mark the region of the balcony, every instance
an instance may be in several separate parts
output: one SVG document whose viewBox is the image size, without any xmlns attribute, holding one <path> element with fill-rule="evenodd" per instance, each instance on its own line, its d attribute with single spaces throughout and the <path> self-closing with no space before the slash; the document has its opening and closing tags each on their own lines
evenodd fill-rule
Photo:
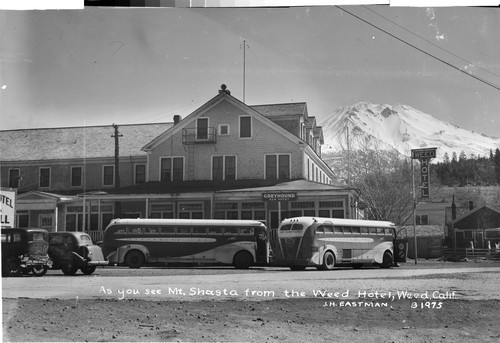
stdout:
<svg viewBox="0 0 500 343">
<path fill-rule="evenodd" d="M 216 128 L 212 127 L 206 128 L 188 128 L 182 130 L 182 144 L 216 144 L 217 132 Z"/>
</svg>

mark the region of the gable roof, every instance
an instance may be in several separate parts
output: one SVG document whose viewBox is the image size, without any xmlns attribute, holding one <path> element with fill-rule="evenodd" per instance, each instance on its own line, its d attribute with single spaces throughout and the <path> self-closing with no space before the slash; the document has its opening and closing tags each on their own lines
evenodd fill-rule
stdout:
<svg viewBox="0 0 500 343">
<path fill-rule="evenodd" d="M 500 211 L 487 205 L 482 205 L 484 206 L 479 206 L 464 214 L 451 221 L 448 225 L 452 225 L 476 213 L 477 212 L 487 210 L 485 211 L 490 211 L 495 212 L 500 215 Z"/>
<path fill-rule="evenodd" d="M 177 133 L 187 126 L 198 117 L 223 101 L 227 101 L 257 119 L 265 123 L 265 124 L 289 139 L 299 144 L 303 141 L 299 138 L 271 120 L 261 113 L 250 107 L 229 94 L 231 92 L 223 90 L 217 95 L 190 114 L 177 124 L 173 126 L 147 144 L 143 146 L 142 151 L 148 151 L 154 148 L 166 140 L 172 135 Z"/>
<path fill-rule="evenodd" d="M 101 126 L 67 127 L 59 128 L 24 129 L 16 130 L 0 131 L 0 161 L 24 161 L 72 159 L 114 157 L 114 129 L 111 125 Z M 151 123 L 147 124 L 139 124 L 119 125 L 119 133 L 122 135 L 119 140 L 120 156 L 145 156 L 144 152 L 139 148 L 171 127 L 173 123 Z"/>
</svg>

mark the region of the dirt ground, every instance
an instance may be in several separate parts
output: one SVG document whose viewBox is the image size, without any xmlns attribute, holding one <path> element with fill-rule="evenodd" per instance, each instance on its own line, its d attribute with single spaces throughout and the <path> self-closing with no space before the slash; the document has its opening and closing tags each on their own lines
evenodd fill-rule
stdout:
<svg viewBox="0 0 500 343">
<path fill-rule="evenodd" d="M 320 299 L 310 299 L 255 301 L 212 301 L 194 302 L 96 299 L 80 300 L 40 299 L 3 299 L 3 341 L 68 341 L 89 342 L 160 341 L 174 342 L 195 341 L 212 342 L 216 341 L 289 342 L 500 342 L 500 330 L 498 323 L 500 308 L 500 300 L 473 301 L 450 299 L 444 300 L 433 308 L 427 308 L 425 302 L 412 302 L 406 299 L 390 302 L 387 307 L 365 307 L 345 302 L 342 307 L 340 301 L 330 303 Z"/>
</svg>

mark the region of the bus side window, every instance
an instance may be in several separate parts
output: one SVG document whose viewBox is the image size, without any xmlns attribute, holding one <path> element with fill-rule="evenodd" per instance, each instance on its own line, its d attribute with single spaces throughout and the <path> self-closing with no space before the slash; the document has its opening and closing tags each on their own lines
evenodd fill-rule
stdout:
<svg viewBox="0 0 500 343">
<path fill-rule="evenodd" d="M 369 233 L 375 235 L 377 233 L 377 229 L 375 228 L 370 227 L 369 229 Z"/>
<path fill-rule="evenodd" d="M 352 227 L 344 226 L 343 229 L 344 234 L 352 234 Z"/>
<path fill-rule="evenodd" d="M 343 233 L 342 228 L 341 226 L 335 226 L 334 229 L 334 233 L 337 234 L 341 234 Z"/>
<path fill-rule="evenodd" d="M 393 231 L 389 228 L 385 228 L 385 235 L 388 235 L 393 236 Z"/>
<path fill-rule="evenodd" d="M 384 235 L 384 228 L 377 228 L 377 234 L 380 235 Z"/>
<path fill-rule="evenodd" d="M 158 228 L 156 227 L 147 227 L 143 229 L 145 233 L 154 234 L 158 234 Z"/>
<path fill-rule="evenodd" d="M 161 233 L 164 234 L 175 234 L 175 227 L 162 227 L 161 229 Z"/>
<path fill-rule="evenodd" d="M 221 235 L 223 233 L 223 229 L 220 227 L 209 227 L 208 229 L 208 233 L 212 235 Z"/>
<path fill-rule="evenodd" d="M 225 227 L 224 230 L 224 234 L 229 235 L 234 235 L 238 234 L 238 228 L 236 227 Z"/>
<path fill-rule="evenodd" d="M 118 228 L 117 228 L 115 232 L 115 234 L 126 234 L 127 232 L 126 228 L 122 227 Z"/>
<path fill-rule="evenodd" d="M 202 235 L 206 235 L 207 233 L 207 228 L 205 227 L 193 227 L 192 229 L 192 233 L 195 234 Z"/>
<path fill-rule="evenodd" d="M 355 234 L 359 234 L 361 233 L 360 228 L 361 227 L 352 227 L 352 233 Z"/>
<path fill-rule="evenodd" d="M 298 223 L 294 223 L 296 224 L 293 224 L 291 230 L 301 231 L 303 229 L 303 225 Z"/>
<path fill-rule="evenodd" d="M 334 230 L 333 226 L 331 225 L 324 225 L 324 232 L 328 234 L 333 234 Z"/>
<path fill-rule="evenodd" d="M 369 232 L 369 231 L 367 227 L 362 227 L 360 228 L 361 234 L 368 234 Z"/>
<path fill-rule="evenodd" d="M 178 227 L 177 230 L 177 234 L 191 234 L 191 228 L 189 227 Z"/>
<path fill-rule="evenodd" d="M 239 234 L 244 235 L 253 235 L 254 233 L 254 229 L 251 227 L 242 227 L 244 228 L 239 228 Z"/>
<path fill-rule="evenodd" d="M 140 227 L 129 227 L 128 229 L 128 233 L 137 234 L 143 233 L 142 232 L 142 228 Z"/>
</svg>

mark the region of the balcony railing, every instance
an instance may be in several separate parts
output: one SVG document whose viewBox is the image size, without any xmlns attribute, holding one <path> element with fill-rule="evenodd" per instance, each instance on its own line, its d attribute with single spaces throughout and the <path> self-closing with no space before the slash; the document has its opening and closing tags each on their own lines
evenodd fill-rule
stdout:
<svg viewBox="0 0 500 343">
<path fill-rule="evenodd" d="M 206 128 L 191 128 L 183 129 L 182 134 L 182 144 L 212 144 L 216 143 L 216 139 L 217 135 L 216 128 L 212 127 Z"/>
</svg>

